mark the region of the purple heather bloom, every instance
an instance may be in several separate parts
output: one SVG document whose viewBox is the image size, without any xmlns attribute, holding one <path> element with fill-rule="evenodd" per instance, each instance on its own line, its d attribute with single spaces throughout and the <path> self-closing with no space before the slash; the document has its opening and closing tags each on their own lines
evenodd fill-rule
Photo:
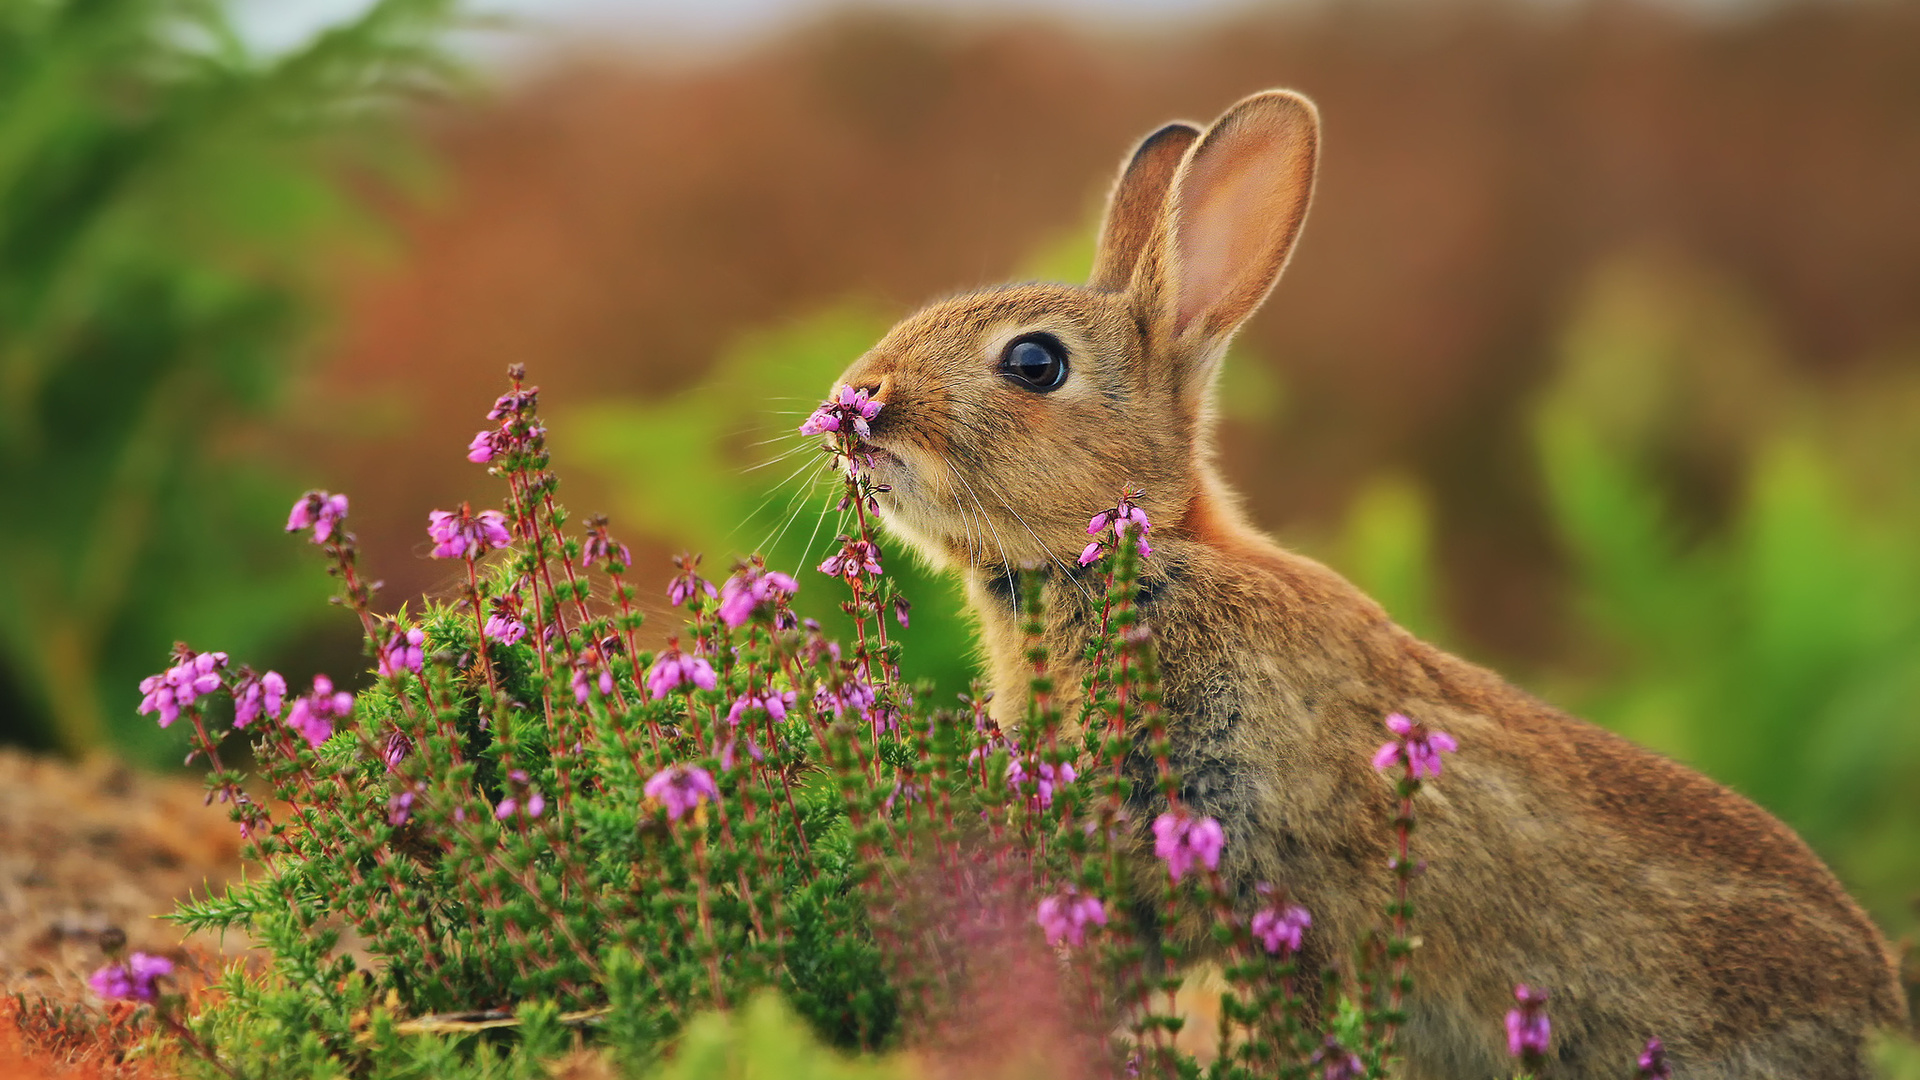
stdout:
<svg viewBox="0 0 1920 1080">
<path fill-rule="evenodd" d="M 1106 547 L 1102 542 L 1095 540 L 1086 546 L 1078 559 L 1079 565 L 1085 566 L 1090 564 L 1099 558 L 1105 553 Z"/>
<path fill-rule="evenodd" d="M 472 558 L 480 556 L 490 549 L 507 547 L 512 541 L 502 512 L 490 509 L 472 513 L 464 503 L 459 513 L 437 510 L 430 513 L 429 536 L 436 544 L 430 553 L 433 558 Z"/>
<path fill-rule="evenodd" d="M 699 689 L 712 690 L 717 686 L 716 672 L 706 659 L 682 653 L 675 644 L 658 657 L 649 672 L 647 680 L 650 697 L 658 701 L 682 685 L 688 684 Z"/>
<path fill-rule="evenodd" d="M 391 826 L 397 827 L 406 823 L 410 818 L 411 807 L 415 800 L 415 794 L 410 791 L 393 794 L 390 798 L 388 804 L 388 821 Z"/>
<path fill-rule="evenodd" d="M 384 745 L 381 756 L 390 773 L 411 753 L 414 744 L 410 738 L 398 730 L 389 733 Z"/>
<path fill-rule="evenodd" d="M 424 660 L 423 647 L 425 636 L 422 629 L 415 627 L 402 632 L 397 630 L 385 645 L 380 648 L 378 656 L 378 673 L 384 677 L 396 677 L 403 672 L 419 673 L 422 669 Z"/>
<path fill-rule="evenodd" d="M 234 727 L 241 730 L 262 715 L 277 718 L 282 708 L 287 688 L 284 678 L 276 672 L 270 670 L 258 677 L 246 680 L 235 697 Z"/>
<path fill-rule="evenodd" d="M 1163 813 L 1154 821 L 1155 854 L 1166 863 L 1174 881 L 1180 881 L 1198 862 L 1210 870 L 1217 870 L 1224 841 L 1224 832 L 1218 821 L 1209 817 L 1193 817 L 1182 810 Z"/>
<path fill-rule="evenodd" d="M 734 768 L 737 753 L 736 744 L 741 740 L 729 737 L 720 747 L 718 755 L 722 769 L 730 771 Z M 756 762 L 765 762 L 764 753 L 757 743 L 749 737 L 745 741 L 746 753 Z"/>
<path fill-rule="evenodd" d="M 701 556 L 695 554 L 674 555 L 673 563 L 682 572 L 669 582 L 668 597 L 674 606 L 679 606 L 702 592 L 709 598 L 717 597 L 717 590 L 713 584 L 698 576 L 697 571 Z"/>
<path fill-rule="evenodd" d="M 1404 760 L 1413 778 L 1439 778 L 1442 770 L 1441 754 L 1455 752 L 1459 748 L 1456 740 L 1445 732 L 1433 731 L 1399 713 L 1387 716 L 1386 725 L 1399 739 L 1382 745 L 1373 757 L 1373 766 L 1384 773 Z"/>
<path fill-rule="evenodd" d="M 904 596 L 896 595 L 892 601 L 893 612 L 900 626 L 906 629 L 909 625 L 909 613 L 911 604 Z"/>
<path fill-rule="evenodd" d="M 497 444 L 498 432 L 491 430 L 478 432 L 469 445 L 467 459 L 474 463 L 488 463 L 501 452 Z"/>
<path fill-rule="evenodd" d="M 350 715 L 354 696 L 346 691 L 336 692 L 330 679 L 324 675 L 315 675 L 311 693 L 295 699 L 287 718 L 288 726 L 304 737 L 312 747 L 317 748 L 333 735 L 333 720 Z"/>
<path fill-rule="evenodd" d="M 506 420 L 534 408 L 537 402 L 538 387 L 523 388 L 517 387 L 498 398 L 493 408 L 488 414 L 488 418 L 494 420 Z"/>
<path fill-rule="evenodd" d="M 832 715 L 848 709 L 865 719 L 876 700 L 874 690 L 856 673 L 846 675 L 837 688 L 822 684 L 816 692 L 813 701 L 815 709 L 823 714 Z"/>
<path fill-rule="evenodd" d="M 842 550 L 826 559 L 818 568 L 822 573 L 851 580 L 864 573 L 877 575 L 883 572 L 880 561 L 882 554 L 877 545 L 865 540 L 856 540 L 842 537 L 843 546 Z"/>
<path fill-rule="evenodd" d="M 769 690 L 751 690 L 733 702 L 726 717 L 727 723 L 738 725 L 748 710 L 755 709 L 765 710 L 774 721 L 784 720 L 788 709 L 794 702 L 795 696 L 793 691 L 777 692 Z"/>
<path fill-rule="evenodd" d="M 1051 808 L 1056 784 L 1070 783 L 1078 777 L 1074 768 L 1070 763 L 1063 762 L 1057 765 L 1047 762 L 1038 762 L 1031 777 L 1037 789 L 1031 798 L 1041 810 Z M 1007 782 L 1010 789 L 1019 792 L 1022 785 L 1029 780 L 1029 775 L 1023 763 L 1018 757 L 1009 763 Z"/>
<path fill-rule="evenodd" d="M 642 789 L 647 797 L 661 803 L 665 807 L 670 821 L 675 821 L 696 808 L 702 800 L 718 800 L 721 795 L 710 773 L 696 766 L 674 765 L 658 773 L 648 780 Z"/>
<path fill-rule="evenodd" d="M 869 422 L 876 417 L 883 407 L 883 403 L 870 400 L 868 390 L 842 385 L 800 425 L 799 432 L 804 435 L 820 435 L 851 429 L 858 438 L 865 439 L 871 436 Z"/>
<path fill-rule="evenodd" d="M 1328 1035 L 1322 1047 L 1313 1053 L 1310 1060 L 1313 1067 L 1320 1070 L 1321 1080 L 1358 1080 L 1365 1075 L 1365 1065 L 1361 1058 L 1344 1047 L 1335 1036 Z"/>
<path fill-rule="evenodd" d="M 1514 990 L 1514 996 L 1519 1007 L 1507 1012 L 1506 1019 L 1510 1055 L 1517 1057 L 1543 1056 L 1547 1053 L 1552 1027 L 1544 1009 L 1548 992 L 1519 983 Z"/>
<path fill-rule="evenodd" d="M 590 657 L 583 656 L 573 671 L 571 684 L 577 703 L 584 705 L 588 702 L 594 688 L 597 687 L 602 696 L 610 696 L 614 690 L 614 677 L 609 669 L 602 667 L 596 673 L 593 669 L 595 665 Z"/>
<path fill-rule="evenodd" d="M 528 632 L 526 626 L 518 619 L 509 614 L 497 613 L 489 616 L 484 628 L 484 636 L 508 646 L 516 644 L 524 638 Z"/>
<path fill-rule="evenodd" d="M 748 622 L 763 603 L 780 603 L 798 591 L 799 585 L 791 576 L 775 571 L 769 571 L 757 566 L 747 566 L 740 572 L 729 577 L 721 589 L 719 615 L 728 626 L 736 629 Z"/>
<path fill-rule="evenodd" d="M 543 814 L 546 804 L 544 797 L 537 789 L 529 793 L 526 804 L 527 817 L 537 819 Z"/>
<path fill-rule="evenodd" d="M 1253 915 L 1250 928 L 1252 936 L 1260 941 L 1269 954 L 1296 954 L 1301 947 L 1304 932 L 1312 925 L 1311 915 L 1305 907 L 1286 902 L 1284 893 L 1278 893 L 1269 885 L 1262 883 L 1256 889 L 1268 901 L 1267 905 Z"/>
<path fill-rule="evenodd" d="M 218 671 L 227 665 L 228 657 L 224 652 L 183 653 L 179 661 L 165 672 L 142 680 L 139 687 L 144 696 L 136 712 L 142 715 L 158 712 L 158 726 L 165 728 L 178 718 L 182 709 L 192 706 L 197 699 L 220 689 L 221 681 Z"/>
<path fill-rule="evenodd" d="M 285 531 L 294 532 L 309 527 L 313 529 L 312 543 L 325 544 L 348 513 L 348 498 L 342 494 L 332 494 L 315 490 L 304 495 L 293 505 Z"/>
<path fill-rule="evenodd" d="M 512 816 L 518 808 L 518 801 L 512 797 L 506 797 L 496 806 L 495 815 L 496 820 L 503 821 Z"/>
<path fill-rule="evenodd" d="M 122 999 L 144 1001 L 152 1001 L 156 996 L 156 980 L 174 973 L 174 964 L 169 958 L 134 951 L 124 964 L 114 963 L 101 968 L 90 977 L 89 984 L 97 995 L 108 1000 Z"/>
<path fill-rule="evenodd" d="M 1671 1080 L 1672 1073 L 1671 1066 L 1667 1059 L 1662 1041 L 1658 1037 L 1649 1039 L 1643 1052 L 1638 1059 L 1637 1080 Z"/>
<path fill-rule="evenodd" d="M 1086 930 L 1089 925 L 1106 926 L 1107 914 L 1102 901 L 1097 897 L 1081 895 L 1070 888 L 1066 893 L 1042 899 L 1037 906 L 1036 920 L 1041 927 L 1050 946 L 1065 944 L 1079 946 L 1085 943 Z"/>
</svg>

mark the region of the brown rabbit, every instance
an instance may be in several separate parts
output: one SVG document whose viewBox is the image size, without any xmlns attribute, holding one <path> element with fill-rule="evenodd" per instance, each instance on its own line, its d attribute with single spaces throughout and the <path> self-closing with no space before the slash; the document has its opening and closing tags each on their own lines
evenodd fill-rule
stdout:
<svg viewBox="0 0 1920 1080">
<path fill-rule="evenodd" d="M 1386 902 L 1391 784 L 1369 765 L 1395 711 L 1455 735 L 1461 748 L 1422 800 L 1419 850 L 1432 869 L 1415 884 L 1421 939 L 1402 1042 L 1410 1077 L 1490 1077 L 1511 1072 L 1501 1021 L 1516 982 L 1551 988 L 1553 1076 L 1620 1077 L 1651 1035 L 1664 1039 L 1679 1077 L 1863 1077 L 1867 1035 L 1904 1017 L 1903 997 L 1885 941 L 1807 845 L 1757 806 L 1694 772 L 1564 713 L 1405 632 L 1362 592 L 1322 565 L 1283 550 L 1250 525 L 1213 467 L 1211 386 L 1230 336 L 1270 292 L 1299 234 L 1315 180 L 1319 121 L 1313 104 L 1295 93 L 1271 90 L 1240 101 L 1207 130 L 1175 123 L 1150 135 L 1126 161 L 1113 191 L 1089 285 L 1018 284 L 944 300 L 904 320 L 842 377 L 885 404 L 872 429 L 884 522 L 929 558 L 966 576 L 1002 721 L 1022 715 L 1028 680 L 1010 581 L 1013 567 L 1044 569 L 1054 658 L 1083 655 L 1097 591 L 1076 563 L 1088 516 L 1132 484 L 1154 525 L 1140 599 L 1162 659 L 1165 708 L 1187 805 L 1225 825 L 1224 874 L 1246 896 L 1256 880 L 1286 883 L 1314 915 L 1309 964 L 1341 959 Z M 1077 688 L 1081 673 L 1068 664 L 1057 685 Z M 1140 821 L 1157 813 L 1143 789 Z"/>
</svg>

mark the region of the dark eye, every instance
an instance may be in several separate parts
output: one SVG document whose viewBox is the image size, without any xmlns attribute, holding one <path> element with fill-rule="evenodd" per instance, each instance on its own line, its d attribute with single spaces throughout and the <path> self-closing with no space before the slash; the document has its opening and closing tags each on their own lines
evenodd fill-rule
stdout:
<svg viewBox="0 0 1920 1080">
<path fill-rule="evenodd" d="M 1065 347 L 1054 336 L 1044 333 L 1034 333 L 1017 338 L 1007 346 L 1000 363 L 999 372 L 1029 390 L 1041 393 L 1052 391 L 1063 384 L 1069 374 Z"/>
</svg>

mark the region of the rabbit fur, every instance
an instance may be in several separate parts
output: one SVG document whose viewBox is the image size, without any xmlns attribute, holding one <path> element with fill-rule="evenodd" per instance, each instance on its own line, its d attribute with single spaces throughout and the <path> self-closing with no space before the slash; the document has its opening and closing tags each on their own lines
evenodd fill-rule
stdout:
<svg viewBox="0 0 1920 1080">
<path fill-rule="evenodd" d="M 1417 852 L 1431 868 L 1414 883 L 1419 938 L 1400 1046 L 1408 1077 L 1493 1077 L 1512 1073 L 1501 1020 L 1518 982 L 1551 988 L 1552 1077 L 1621 1077 L 1650 1036 L 1663 1039 L 1678 1077 L 1865 1077 L 1868 1034 L 1907 1015 L 1889 948 L 1873 924 L 1802 840 L 1754 804 L 1693 771 L 1562 712 L 1397 627 L 1376 603 L 1324 565 L 1283 550 L 1249 523 L 1214 466 L 1212 385 L 1231 334 L 1265 299 L 1294 248 L 1314 186 L 1321 125 L 1309 99 L 1277 89 L 1244 98 L 1207 129 L 1173 123 L 1148 136 L 1126 160 L 1112 194 L 1088 286 L 1017 284 L 953 297 L 905 318 L 841 377 L 885 404 L 871 426 L 881 515 L 888 528 L 935 563 L 964 576 L 1002 724 L 1024 715 L 1029 678 L 1012 581 L 1016 567 L 1043 572 L 1053 676 L 1071 716 L 1087 640 L 1099 623 L 1097 579 L 1075 564 L 1089 516 L 1131 484 L 1154 525 L 1139 600 L 1161 658 L 1165 714 L 1185 805 L 1225 826 L 1224 878 L 1250 904 L 1254 882 L 1284 883 L 1313 914 L 1306 969 L 1343 961 L 1390 897 L 1391 781 L 1369 765 L 1391 711 L 1455 735 L 1461 748 L 1420 798 Z M 1066 382 L 1044 394 L 1015 383 L 998 366 L 1009 342 L 1036 331 L 1054 335 L 1069 357 Z M 1166 807 L 1143 776 L 1133 810 L 1138 826 Z"/>
</svg>

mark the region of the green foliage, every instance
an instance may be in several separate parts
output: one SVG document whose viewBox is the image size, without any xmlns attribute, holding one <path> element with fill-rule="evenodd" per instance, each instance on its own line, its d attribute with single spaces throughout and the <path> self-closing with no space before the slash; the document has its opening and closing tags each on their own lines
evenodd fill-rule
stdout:
<svg viewBox="0 0 1920 1080">
<path fill-rule="evenodd" d="M 0 669 L 26 699 L 19 736 L 80 752 L 118 735 L 137 753 L 163 749 L 147 725 L 132 723 L 133 686 L 148 659 L 180 632 L 206 633 L 256 649 L 292 635 L 318 590 L 240 522 L 270 521 L 284 503 L 277 484 L 246 463 L 247 421 L 272 408 L 311 317 L 317 243 L 364 224 L 339 178 L 343 164 L 374 164 L 364 126 L 395 93 L 443 73 L 428 38 L 447 23 L 452 0 L 386 0 L 300 49 L 272 59 L 256 56 L 232 33 L 224 4 L 215 0 L 24 0 L 0 6 L 0 491 Z"/>
</svg>

